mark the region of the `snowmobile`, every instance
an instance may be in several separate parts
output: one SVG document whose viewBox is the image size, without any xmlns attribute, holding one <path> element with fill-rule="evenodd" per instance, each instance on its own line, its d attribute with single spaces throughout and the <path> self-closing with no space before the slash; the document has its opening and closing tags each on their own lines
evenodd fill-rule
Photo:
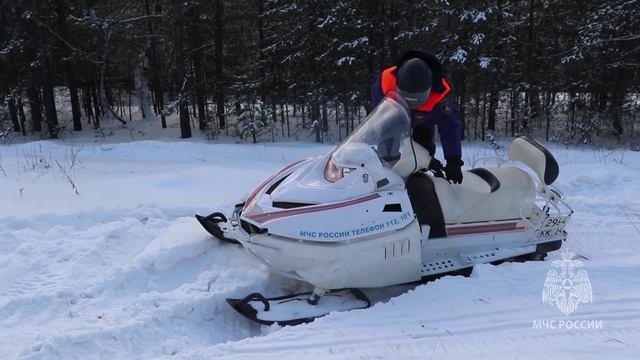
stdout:
<svg viewBox="0 0 640 360">
<path fill-rule="evenodd" d="M 558 163 L 545 147 L 531 138 L 519 137 L 511 143 L 508 153 L 509 160 L 522 162 L 527 167 L 503 166 L 465 170 L 462 184 L 451 184 L 444 178 L 427 173 L 431 157 L 428 151 L 412 139 L 410 112 L 401 98 L 391 92 L 349 137 L 328 154 L 297 161 L 279 170 L 258 185 L 243 202 L 236 205 L 230 217 L 218 212 L 205 216 L 196 216 L 205 229 L 220 240 L 238 243 L 274 271 L 284 276 L 310 284 L 313 292 L 268 298 L 257 292 L 240 299 L 227 299 L 228 303 L 243 316 L 263 324 L 292 325 L 310 321 L 331 311 L 370 307 L 371 302 L 360 289 L 385 287 L 421 281 L 435 276 L 469 270 L 476 264 L 543 259 L 549 251 L 558 250 L 567 236 L 565 227 L 573 212 L 558 189 L 552 186 L 559 173 Z"/>
</svg>

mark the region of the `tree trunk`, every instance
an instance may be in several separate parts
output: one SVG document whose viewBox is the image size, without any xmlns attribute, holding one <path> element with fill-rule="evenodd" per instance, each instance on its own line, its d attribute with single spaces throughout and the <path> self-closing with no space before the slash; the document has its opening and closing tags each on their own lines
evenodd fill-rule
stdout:
<svg viewBox="0 0 640 360">
<path fill-rule="evenodd" d="M 344 101 L 343 104 L 343 109 L 345 116 L 345 138 L 350 132 L 350 130 L 349 130 L 351 114 L 349 106 L 347 101 Z"/>
<path fill-rule="evenodd" d="M 149 49 L 149 45 L 146 45 L 144 51 L 140 56 L 134 70 L 134 79 L 138 101 L 139 108 L 142 120 L 153 121 L 157 120 L 152 109 L 151 97 L 151 93 L 149 89 L 149 60 L 148 55 Z"/>
<path fill-rule="evenodd" d="M 466 115 L 466 99 L 467 95 L 466 86 L 466 82 L 461 80 L 460 87 L 459 104 L 458 104 L 460 123 L 461 121 L 461 139 L 464 140 L 466 139 L 467 128 Z"/>
<path fill-rule="evenodd" d="M 103 111 L 101 107 L 101 104 L 98 98 L 98 93 L 97 86 L 94 82 L 91 87 L 91 93 L 94 109 L 94 113 L 95 117 L 94 122 L 94 129 L 99 129 L 100 127 L 100 121 L 102 117 L 103 113 Z"/>
<path fill-rule="evenodd" d="M 258 61 L 259 72 L 260 86 L 259 90 L 260 94 L 260 99 L 262 104 L 261 109 L 261 113 L 263 119 L 264 117 L 264 105 L 266 101 L 266 94 L 264 62 L 264 47 L 265 43 L 264 32 L 264 25 L 263 21 L 264 5 L 265 0 L 257 0 L 258 12 L 257 26 L 258 28 Z M 295 116 L 295 105 L 294 107 L 293 115 Z"/>
<path fill-rule="evenodd" d="M 166 121 L 164 107 L 163 91 L 160 76 L 161 71 L 156 49 L 155 39 L 151 38 L 149 45 L 149 58 L 153 96 L 155 99 L 155 112 L 161 116 L 161 122 L 162 128 L 166 128 Z M 149 16 L 147 23 L 149 34 L 154 35 L 154 29 L 155 19 Z M 157 15 L 162 14 L 162 10 L 160 2 L 158 0 L 154 6 L 154 14 Z M 147 15 L 152 15 L 149 0 L 144 0 Z"/>
<path fill-rule="evenodd" d="M 198 119 L 199 129 L 202 131 L 207 130 L 206 102 L 205 89 L 204 84 L 204 80 L 202 77 L 202 66 L 199 62 L 196 66 L 195 80 L 196 82 L 196 100 L 198 111 Z"/>
<path fill-rule="evenodd" d="M 286 111 L 286 116 L 285 113 L 285 107 L 283 103 L 281 101 L 280 105 L 281 117 L 282 122 L 285 123 L 286 123 L 287 134 L 287 138 L 289 138 L 291 136 L 290 131 L 290 126 L 289 122 L 288 109 Z"/>
<path fill-rule="evenodd" d="M 528 128 L 529 118 L 531 114 L 530 103 L 530 94 L 532 93 L 528 89 L 525 93 L 525 97 L 523 105 L 524 108 L 522 112 L 522 116 L 521 127 L 524 130 L 525 134 Z"/>
<path fill-rule="evenodd" d="M 612 124 L 613 129 L 614 133 L 619 143 L 623 135 L 622 118 L 622 107 L 624 96 L 621 94 L 614 94 L 611 104 Z"/>
<path fill-rule="evenodd" d="M 542 111 L 541 110 L 542 107 L 540 99 L 540 92 L 537 88 L 530 91 L 529 101 L 530 117 L 530 124 L 529 124 L 531 128 L 535 128 L 534 120 L 541 124 Z"/>
<path fill-rule="evenodd" d="M 16 107 L 14 99 L 12 95 L 8 100 L 8 105 L 11 121 L 12 119 L 13 131 L 16 132 L 20 132 L 20 125 L 19 121 Z"/>
<path fill-rule="evenodd" d="M 85 114 L 87 118 L 87 123 L 90 124 L 93 118 L 93 107 L 91 99 L 91 91 L 88 87 L 84 87 L 82 91 L 82 102 Z"/>
<path fill-rule="evenodd" d="M 326 136 L 326 133 L 327 135 L 329 125 L 328 124 L 328 111 L 326 102 L 323 102 L 322 107 L 322 130 Z"/>
<path fill-rule="evenodd" d="M 184 5 L 181 1 L 174 2 L 175 10 L 174 14 L 175 18 L 175 45 L 176 67 L 176 78 L 178 90 L 180 89 L 178 97 L 181 134 L 181 138 L 189 138 L 192 136 L 191 131 L 188 107 L 187 80 L 185 77 L 185 68 L 183 48 L 184 9 Z"/>
<path fill-rule="evenodd" d="M 214 38 L 215 44 L 215 62 L 216 84 L 216 107 L 218 120 L 220 129 L 224 129 L 226 126 L 224 102 L 224 94 L 223 61 L 224 23 L 223 24 L 224 19 L 223 15 L 224 9 L 224 4 L 223 0 L 215 0 L 215 21 L 216 25 Z"/>
<path fill-rule="evenodd" d="M 64 64 L 70 96 L 70 100 L 72 109 L 73 129 L 75 131 L 82 131 L 81 112 L 78 91 L 73 65 L 73 59 L 69 59 Z M 67 23 L 68 7 L 64 0 L 56 0 L 56 8 L 58 21 L 58 25 L 60 36 L 64 39 L 69 40 L 69 33 Z"/>
<path fill-rule="evenodd" d="M 103 113 L 99 99 L 97 86 L 93 80 L 92 79 L 91 94 L 92 100 L 94 108 L 94 113 L 95 117 L 94 122 L 94 129 L 99 129 L 100 127 L 100 121 L 102 117 Z"/>
<path fill-rule="evenodd" d="M 510 121 L 511 125 L 511 137 L 515 137 L 516 131 L 517 108 L 519 94 L 515 89 L 511 94 L 511 114 L 510 112 L 511 117 Z"/>
<path fill-rule="evenodd" d="M 272 95 L 271 100 L 271 109 L 272 113 L 271 115 L 274 125 L 277 124 L 277 111 L 275 98 Z"/>
<path fill-rule="evenodd" d="M 494 90 L 490 92 L 489 101 L 488 120 L 487 127 L 489 131 L 495 131 L 496 116 L 498 106 L 499 96 L 499 92 Z"/>
<path fill-rule="evenodd" d="M 22 136 L 26 136 L 26 120 L 23 103 L 22 98 L 23 97 L 19 95 L 17 103 L 19 118 Z"/>
<path fill-rule="evenodd" d="M 350 123 L 351 121 L 350 131 L 353 132 L 355 128 L 354 127 L 354 122 L 356 115 L 356 107 L 357 109 L 358 116 L 359 118 L 360 109 L 360 105 L 361 104 L 357 103 L 355 108 L 352 108 L 352 112 L 350 115 Z"/>
<path fill-rule="evenodd" d="M 161 116 L 161 125 L 163 129 L 167 128 L 166 117 L 164 106 L 164 96 L 163 92 L 160 90 L 156 92 L 156 102 L 158 103 L 160 118 Z"/>
<path fill-rule="evenodd" d="M 485 129 L 487 114 L 487 95 L 486 91 L 482 91 L 482 103 L 481 124 L 481 131 L 480 129 L 481 135 L 481 140 L 485 142 Z"/>
<path fill-rule="evenodd" d="M 110 51 L 109 48 L 110 38 L 112 34 L 112 30 L 107 28 L 102 51 L 100 74 L 100 79 L 98 93 L 98 98 L 102 114 L 107 117 L 107 120 L 113 118 L 124 124 L 127 122 L 119 116 L 112 108 L 109 99 L 109 95 L 106 83 L 106 73 L 109 57 L 108 55 Z M 99 122 L 96 122 L 96 128 L 99 128 Z"/>
<path fill-rule="evenodd" d="M 567 136 L 568 134 L 569 139 L 573 139 L 574 133 L 575 124 L 576 116 L 576 104 L 577 100 L 575 91 L 574 93 L 572 90 L 569 94 L 569 99 L 570 103 L 569 107 L 570 111 L 570 119 L 568 123 L 567 121 Z"/>
<path fill-rule="evenodd" d="M 545 132 L 546 136 L 545 137 L 546 141 L 549 141 L 550 133 L 550 126 L 552 109 L 555 104 L 555 93 L 551 92 L 549 92 L 547 96 L 548 100 L 547 99 L 547 104 L 545 112 L 546 114 L 546 127 Z"/>
<path fill-rule="evenodd" d="M 637 118 L 638 109 L 640 109 L 639 102 L 640 102 L 640 98 L 639 100 L 637 96 L 636 99 L 634 103 L 632 120 L 631 122 L 630 137 L 632 138 L 634 137 L 635 127 L 636 122 L 638 117 Z"/>
<path fill-rule="evenodd" d="M 340 104 L 337 100 L 335 103 L 335 114 L 336 122 L 338 129 L 338 134 L 339 138 L 338 141 L 341 142 L 342 142 L 342 131 L 339 120 L 339 110 Z"/>
<path fill-rule="evenodd" d="M 283 139 L 285 136 L 285 132 L 284 130 L 285 128 L 284 113 L 281 112 L 281 134 Z"/>
<path fill-rule="evenodd" d="M 122 92 L 120 91 L 118 91 L 118 104 L 116 108 L 118 113 L 119 113 L 120 117 L 124 117 L 125 116 L 125 112 L 122 99 Z"/>
<path fill-rule="evenodd" d="M 100 79 L 101 77 L 98 93 L 98 98 L 102 114 L 102 115 L 107 117 L 108 120 L 112 118 L 117 120 L 123 124 L 126 124 L 126 121 L 119 116 L 115 111 L 110 104 L 107 90 L 106 85 L 105 73 L 106 69 L 106 65 L 104 65 L 101 74 Z M 99 122 L 96 122 L 96 128 L 99 128 Z"/>
<path fill-rule="evenodd" d="M 504 136 L 508 138 L 509 120 L 510 116 L 511 96 L 511 92 L 508 93 L 508 97 L 507 99 L 508 105 L 505 109 L 504 114 Z"/>
<path fill-rule="evenodd" d="M 67 79 L 70 95 L 71 104 L 72 108 L 73 128 L 74 131 L 82 131 L 81 112 L 78 91 L 76 81 L 72 64 L 68 63 L 66 65 Z"/>
<path fill-rule="evenodd" d="M 43 93 L 42 102 L 44 106 L 48 137 L 54 139 L 58 137 L 58 123 L 53 85 L 53 76 L 51 66 L 49 59 L 49 50 L 44 41 L 42 34 L 35 34 L 37 50 L 37 56 L 40 68 L 40 75 Z M 32 6 L 32 14 L 36 31 L 38 31 L 41 23 L 40 17 L 41 7 L 41 0 L 33 0 Z"/>
<path fill-rule="evenodd" d="M 194 70 L 195 101 L 197 109 L 199 131 L 204 131 L 207 127 L 205 105 L 206 105 L 205 86 L 205 80 L 203 74 L 201 55 L 201 51 L 197 50 L 192 52 L 192 59 Z M 196 20 L 192 19 L 192 34 L 191 38 L 192 44 L 192 49 L 202 45 L 201 43 L 198 29 L 195 26 Z M 193 17 L 197 18 L 198 13 L 194 11 L 195 16 Z"/>
<path fill-rule="evenodd" d="M 475 102 L 474 123 L 474 140 L 477 140 L 478 136 L 478 119 L 480 115 L 480 96 L 477 92 L 475 95 Z"/>
<path fill-rule="evenodd" d="M 526 98 L 524 103 L 525 111 L 523 115 L 522 128 L 527 131 L 530 120 L 533 118 L 531 108 L 531 100 L 534 92 L 533 77 L 533 64 L 534 42 L 534 14 L 535 16 L 534 8 L 535 0 L 529 0 L 528 30 L 527 52 L 526 73 L 527 88 L 526 89 Z"/>
<path fill-rule="evenodd" d="M 44 46 L 41 43 L 41 62 L 43 86 L 43 100 L 45 108 L 47 131 L 50 139 L 54 139 L 58 138 L 58 123 L 53 84 L 53 77 L 49 60 L 45 52 Z"/>
<path fill-rule="evenodd" d="M 32 130 L 35 132 L 42 132 L 42 122 L 43 118 L 42 118 L 40 98 L 39 94 L 39 90 L 32 84 L 28 89 L 28 93 L 29 103 L 32 121 Z"/>
</svg>

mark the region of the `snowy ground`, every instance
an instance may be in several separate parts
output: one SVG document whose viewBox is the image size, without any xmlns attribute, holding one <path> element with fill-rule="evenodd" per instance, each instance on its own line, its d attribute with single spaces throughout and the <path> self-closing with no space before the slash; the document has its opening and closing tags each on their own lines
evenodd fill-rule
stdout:
<svg viewBox="0 0 640 360">
<path fill-rule="evenodd" d="M 262 359 L 307 358 L 375 359 L 526 358 L 640 358 L 640 153 L 552 148 L 562 168 L 558 184 L 576 211 L 568 229 L 570 236 L 565 246 L 583 257 L 594 291 L 593 303 L 582 304 L 569 317 L 541 301 L 543 283 L 557 252 L 543 262 L 477 266 L 470 278 L 448 277 L 418 287 L 396 289 L 403 294 L 365 310 L 332 314 L 310 324 L 287 328 L 258 326 L 234 313 L 223 300 L 227 297 L 238 297 L 254 291 L 277 293 L 296 289 L 294 283 L 270 274 L 238 246 L 220 244 L 201 229 L 191 215 L 229 207 L 271 172 L 289 162 L 330 149 L 326 146 L 305 144 L 251 145 L 215 144 L 202 141 L 143 141 L 114 144 L 77 141 L 71 143 L 41 142 L 0 146 L 0 359 L 93 359 L 166 358 L 207 359 L 218 357 Z M 602 321 L 602 329 L 534 329 L 533 322 L 541 320 L 577 320 Z M 465 147 L 466 163 L 493 153 L 483 143 Z"/>
</svg>

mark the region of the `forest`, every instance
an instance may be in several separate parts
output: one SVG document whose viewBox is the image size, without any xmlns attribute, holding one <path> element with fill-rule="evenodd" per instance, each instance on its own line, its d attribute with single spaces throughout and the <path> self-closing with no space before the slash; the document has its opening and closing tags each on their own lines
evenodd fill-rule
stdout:
<svg viewBox="0 0 640 360">
<path fill-rule="evenodd" d="M 351 0 L 298 1 L 294 0 L 0 0 L 0 138 L 11 134 L 47 138 L 62 138 L 65 132 L 142 121 L 158 122 L 165 128 L 174 121 L 184 139 L 198 131 L 213 139 L 223 135 L 250 141 L 311 137 L 322 142 L 328 133 L 341 138 L 352 132 L 370 108 L 370 87 L 377 75 L 407 49 L 422 49 L 435 53 L 445 66 L 461 116 L 465 139 L 481 139 L 532 134 L 542 139 L 570 144 L 635 144 L 640 106 L 640 0 L 583 1 L 563 0 L 435 0 L 431 1 Z"/>
</svg>

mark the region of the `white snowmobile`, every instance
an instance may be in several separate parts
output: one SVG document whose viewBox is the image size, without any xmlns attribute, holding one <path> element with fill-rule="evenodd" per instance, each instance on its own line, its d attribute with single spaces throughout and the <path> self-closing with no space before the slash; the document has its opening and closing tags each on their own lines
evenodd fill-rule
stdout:
<svg viewBox="0 0 640 360">
<path fill-rule="evenodd" d="M 475 264 L 514 260 L 537 260 L 560 248 L 567 235 L 564 229 L 572 213 L 559 191 L 551 186 L 559 174 L 558 164 L 548 150 L 532 139 L 521 137 L 513 140 L 508 153 L 509 159 L 527 164 L 532 175 L 517 167 L 476 168 L 465 172 L 463 184 L 452 184 L 443 178 L 427 175 L 426 170 L 431 160 L 428 151 L 412 140 L 410 117 L 406 105 L 392 95 L 383 100 L 345 141 L 328 154 L 298 161 L 281 169 L 257 186 L 243 203 L 237 204 L 230 219 L 220 212 L 197 217 L 206 230 L 221 240 L 239 243 L 276 273 L 313 285 L 313 292 L 269 298 L 255 292 L 242 299 L 226 299 L 232 307 L 247 318 L 265 324 L 291 325 L 310 321 L 331 311 L 369 307 L 371 302 L 358 288 L 376 288 L 419 281 L 443 274 L 469 272 Z"/>
</svg>

